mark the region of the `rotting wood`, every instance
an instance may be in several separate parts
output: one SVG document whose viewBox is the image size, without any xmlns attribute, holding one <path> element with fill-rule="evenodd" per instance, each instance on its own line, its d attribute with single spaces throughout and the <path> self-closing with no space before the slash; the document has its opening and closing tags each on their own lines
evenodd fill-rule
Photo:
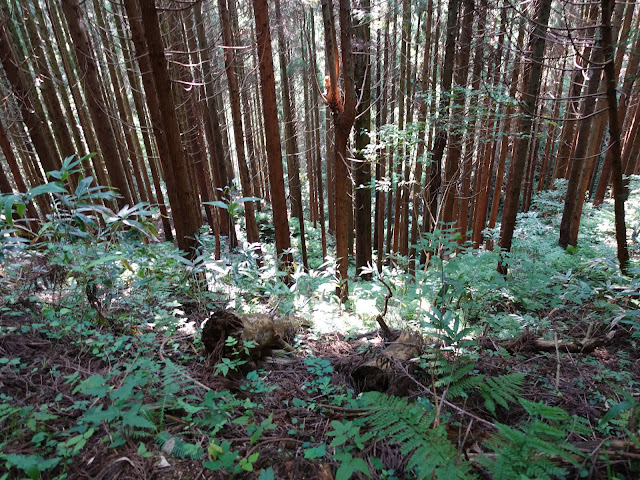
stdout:
<svg viewBox="0 0 640 480">
<path fill-rule="evenodd" d="M 396 341 L 390 343 L 379 355 L 356 368 L 352 373 L 353 378 L 362 391 L 386 391 L 390 385 L 392 380 L 391 375 L 395 361 L 400 362 L 406 362 L 420 355 L 423 349 L 424 341 L 423 337 L 419 333 L 408 331 L 402 331 Z"/>
<path fill-rule="evenodd" d="M 521 338 L 515 339 L 505 340 L 497 342 L 487 337 L 479 338 L 479 344 L 484 348 L 488 350 L 497 350 L 502 347 L 510 353 L 527 351 L 528 352 L 555 352 L 556 348 L 560 353 L 581 353 L 588 354 L 604 344 L 604 338 L 586 338 L 582 340 L 575 339 L 562 341 L 550 340 L 530 336 L 525 334 Z"/>
<path fill-rule="evenodd" d="M 294 351 L 290 344 L 298 329 L 299 323 L 294 317 L 289 315 L 277 317 L 267 314 L 242 314 L 223 310 L 219 310 L 213 313 L 204 324 L 201 339 L 206 351 L 211 357 L 212 361 L 216 362 L 223 357 L 228 357 L 234 354 L 233 350 L 225 345 L 226 338 L 232 337 L 240 342 L 251 342 L 255 345 L 248 349 L 250 358 L 255 361 L 261 359 L 263 355 L 274 349 L 278 349 L 290 352 Z M 242 355 L 243 347 L 241 343 L 237 349 Z"/>
</svg>

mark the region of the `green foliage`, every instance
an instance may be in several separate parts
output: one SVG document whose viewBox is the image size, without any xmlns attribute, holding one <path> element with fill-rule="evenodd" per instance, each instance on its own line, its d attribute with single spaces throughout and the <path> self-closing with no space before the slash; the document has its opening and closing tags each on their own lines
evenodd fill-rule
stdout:
<svg viewBox="0 0 640 480">
<path fill-rule="evenodd" d="M 499 455 L 493 456 L 483 456 L 478 459 L 480 463 L 485 466 L 496 480 L 519 478 L 526 479 L 545 479 L 566 478 L 567 470 L 554 462 L 554 456 L 569 464 L 577 467 L 579 463 L 578 459 L 581 454 L 566 441 L 566 437 L 571 433 L 589 434 L 589 430 L 584 420 L 573 417 L 560 408 L 528 401 L 522 398 L 518 400 L 530 416 L 530 420 L 518 428 L 514 428 L 501 424 L 496 424 L 498 432 L 485 443 L 486 447 Z"/>
<path fill-rule="evenodd" d="M 435 424 L 436 410 L 427 411 L 422 407 L 409 401 L 405 398 L 389 396 L 376 392 L 368 392 L 360 396 L 358 403 L 359 407 L 366 410 L 366 416 L 360 417 L 370 430 L 375 433 L 377 439 L 397 443 L 402 454 L 408 458 L 407 470 L 414 472 L 418 478 L 436 478 L 465 479 L 469 478 L 470 467 L 467 463 L 459 461 L 456 447 L 448 440 L 443 424 Z"/>
<path fill-rule="evenodd" d="M 497 376 L 481 376 L 482 382 L 478 386 L 480 393 L 484 400 L 484 405 L 490 413 L 495 414 L 497 405 L 508 408 L 508 403 L 515 403 L 519 398 L 525 383 L 525 375 L 522 373 L 509 374 Z"/>
<path fill-rule="evenodd" d="M 178 458 L 190 458 L 195 460 L 199 460 L 204 456 L 204 452 L 202 448 L 199 444 L 193 444 L 186 442 L 181 438 L 179 436 L 173 435 L 166 431 L 160 431 L 155 438 L 156 443 L 160 446 L 163 451 Z"/>
</svg>

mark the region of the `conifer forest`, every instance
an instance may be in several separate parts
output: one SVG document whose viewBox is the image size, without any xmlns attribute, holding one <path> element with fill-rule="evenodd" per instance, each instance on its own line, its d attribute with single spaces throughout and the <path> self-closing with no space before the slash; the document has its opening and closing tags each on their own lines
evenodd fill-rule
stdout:
<svg viewBox="0 0 640 480">
<path fill-rule="evenodd" d="M 27 479 L 317 479 L 640 480 L 640 3 L 627 0 L 1 0 L 0 9 L 0 480 Z"/>
</svg>

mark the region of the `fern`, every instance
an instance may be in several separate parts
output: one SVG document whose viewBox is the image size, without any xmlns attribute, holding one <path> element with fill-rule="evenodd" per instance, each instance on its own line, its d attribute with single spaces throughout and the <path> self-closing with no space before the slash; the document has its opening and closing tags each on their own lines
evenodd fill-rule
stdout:
<svg viewBox="0 0 640 480">
<path fill-rule="evenodd" d="M 417 404 L 411 403 L 406 399 L 387 395 L 377 392 L 367 392 L 359 398 L 360 407 L 365 409 L 367 413 L 363 419 L 365 423 L 380 440 L 385 439 L 391 442 L 400 444 L 400 451 L 404 456 L 408 457 L 407 470 L 412 470 L 420 478 L 445 478 L 449 479 L 468 478 L 470 467 L 465 463 L 457 463 L 457 451 L 454 445 L 447 438 L 443 425 L 433 426 L 436 415 L 435 411 L 428 412 Z"/>
<path fill-rule="evenodd" d="M 520 373 L 504 375 L 493 377 L 486 376 L 484 379 L 485 383 L 479 384 L 479 391 L 485 402 L 485 406 L 490 413 L 495 414 L 496 404 L 505 408 L 509 407 L 507 402 L 515 402 L 521 393 L 524 383 L 524 374 Z"/>
<path fill-rule="evenodd" d="M 520 399 L 520 403 L 533 418 L 518 429 L 497 423 L 498 432 L 485 443 L 485 447 L 496 453 L 495 457 L 486 456 L 478 458 L 479 463 L 487 468 L 494 480 L 509 480 L 515 478 L 544 480 L 565 477 L 568 471 L 554 463 L 554 458 L 560 458 L 565 462 L 574 465 L 578 464 L 576 456 L 580 453 L 564 440 L 570 432 L 583 432 L 584 426 L 565 411 L 560 408 Z"/>
<path fill-rule="evenodd" d="M 519 396 L 524 383 L 524 375 L 520 373 L 491 377 L 474 371 L 476 365 L 475 361 L 467 357 L 458 357 L 454 362 L 450 363 L 440 350 L 425 353 L 422 357 L 423 361 L 420 365 L 436 377 L 434 386 L 439 389 L 446 388 L 449 398 L 468 397 L 471 392 L 477 390 L 483 398 L 488 411 L 495 415 L 496 404 L 508 408 L 508 402 L 515 402 Z"/>
<path fill-rule="evenodd" d="M 180 437 L 173 435 L 166 431 L 162 431 L 156 435 L 155 441 L 161 448 L 165 452 L 181 459 L 188 458 L 195 460 L 199 460 L 204 456 L 204 452 L 202 448 L 199 444 L 193 444 L 186 442 Z"/>
</svg>

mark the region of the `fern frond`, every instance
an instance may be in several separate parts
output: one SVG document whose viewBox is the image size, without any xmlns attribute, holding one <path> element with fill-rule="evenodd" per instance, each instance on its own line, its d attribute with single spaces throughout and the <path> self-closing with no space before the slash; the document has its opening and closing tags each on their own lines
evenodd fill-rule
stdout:
<svg viewBox="0 0 640 480">
<path fill-rule="evenodd" d="M 399 444 L 402 455 L 408 457 L 407 470 L 414 471 L 418 478 L 468 478 L 469 466 L 465 463 L 457 464 L 457 449 L 447 438 L 445 428 L 441 425 L 437 427 L 433 425 L 436 415 L 435 411 L 427 411 L 419 405 L 410 402 L 405 398 L 390 396 L 377 392 L 367 392 L 359 398 L 360 407 L 368 411 L 367 415 L 362 418 L 365 423 L 378 438 Z"/>
<path fill-rule="evenodd" d="M 524 374 L 520 373 L 491 377 L 488 376 L 484 378 L 485 382 L 479 385 L 479 391 L 485 402 L 485 406 L 490 413 L 495 414 L 496 404 L 506 408 L 508 407 L 508 402 L 515 402 L 521 393 L 524 383 Z"/>
</svg>

